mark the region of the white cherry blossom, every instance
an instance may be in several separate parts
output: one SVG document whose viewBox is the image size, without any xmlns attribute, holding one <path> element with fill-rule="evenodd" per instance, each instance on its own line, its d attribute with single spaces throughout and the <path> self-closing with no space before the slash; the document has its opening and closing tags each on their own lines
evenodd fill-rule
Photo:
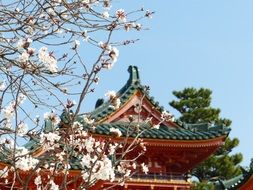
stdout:
<svg viewBox="0 0 253 190">
<path fill-rule="evenodd" d="M 95 120 L 90 118 L 91 117 L 87 115 L 83 115 L 83 119 L 84 123 L 91 124 L 92 124 L 96 121 Z"/>
<path fill-rule="evenodd" d="M 125 9 L 120 9 L 116 11 L 116 16 L 120 22 L 126 22 L 126 14 L 124 10 Z"/>
<path fill-rule="evenodd" d="M 48 143 L 50 145 L 55 145 L 55 142 L 58 142 L 60 140 L 61 136 L 59 136 L 59 135 L 55 133 L 50 132 L 48 133 L 42 133 L 40 136 L 40 143 Z"/>
<path fill-rule="evenodd" d="M 24 136 L 28 131 L 27 123 L 26 125 L 24 122 L 20 122 L 17 127 L 17 134 L 20 136 Z"/>
<path fill-rule="evenodd" d="M 118 137 L 122 136 L 122 133 L 119 129 L 115 128 L 111 127 L 113 128 L 110 128 L 110 132 L 114 135 Z"/>
<path fill-rule="evenodd" d="M 57 60 L 55 58 L 52 54 L 51 52 L 49 55 L 47 47 L 42 47 L 39 49 L 38 56 L 38 57 L 43 64 L 44 62 L 44 64 L 48 70 L 52 72 L 52 73 L 57 72 L 58 68 L 57 64 Z"/>
<path fill-rule="evenodd" d="M 142 171 L 146 174 L 147 174 L 149 170 L 147 166 L 143 163 L 141 165 Z"/>
<path fill-rule="evenodd" d="M 116 92 L 114 91 L 109 91 L 104 95 L 110 99 L 110 100 L 115 98 L 116 96 Z"/>
<path fill-rule="evenodd" d="M 23 147 L 21 147 L 17 150 L 16 157 L 17 157 L 17 161 L 15 163 L 16 168 L 21 170 L 26 171 L 33 169 L 34 169 L 39 162 L 39 160 L 30 155 L 28 150 Z"/>
</svg>

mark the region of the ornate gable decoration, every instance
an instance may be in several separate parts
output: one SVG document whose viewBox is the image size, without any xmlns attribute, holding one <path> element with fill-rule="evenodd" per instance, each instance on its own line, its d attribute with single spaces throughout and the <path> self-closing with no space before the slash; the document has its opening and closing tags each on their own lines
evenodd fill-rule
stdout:
<svg viewBox="0 0 253 190">
<path fill-rule="evenodd" d="M 159 103 L 154 101 L 154 98 L 149 96 L 148 87 L 141 85 L 138 69 L 136 66 L 129 66 L 128 71 L 130 74 L 129 78 L 126 84 L 116 93 L 116 97 L 119 102 L 120 100 L 120 105 L 116 107 L 112 106 L 113 100 L 104 102 L 100 99 L 97 101 L 96 108 L 91 114 L 91 117 L 100 123 L 123 122 L 127 122 L 130 120 L 140 123 L 148 121 L 151 125 L 161 124 L 168 127 L 172 127 L 177 128 L 178 126 L 172 119 L 173 116 L 167 113 L 162 106 L 159 106 Z"/>
</svg>

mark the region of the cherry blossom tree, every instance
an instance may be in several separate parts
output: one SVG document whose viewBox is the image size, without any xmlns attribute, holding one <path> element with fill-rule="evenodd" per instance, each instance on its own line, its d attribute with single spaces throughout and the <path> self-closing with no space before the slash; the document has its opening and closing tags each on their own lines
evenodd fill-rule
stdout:
<svg viewBox="0 0 253 190">
<path fill-rule="evenodd" d="M 67 189 L 69 184 L 78 181 L 78 189 L 87 189 L 93 185 L 99 180 L 109 180 L 114 181 L 117 174 L 119 183 L 123 183 L 134 171 L 138 167 L 145 173 L 149 172 L 147 166 L 143 163 L 138 165 L 136 161 L 146 150 L 138 134 L 130 144 L 127 140 L 122 142 L 114 142 L 93 138 L 89 131 L 96 127 L 96 121 L 86 114 L 82 114 L 82 108 L 88 95 L 94 91 L 94 86 L 99 83 L 99 75 L 102 71 L 111 69 L 117 61 L 119 56 L 118 47 L 135 43 L 135 40 L 126 40 L 121 34 L 122 40 L 114 41 L 114 36 L 124 32 L 142 30 L 141 20 L 152 16 L 153 12 L 142 8 L 128 12 L 120 7 L 112 7 L 112 0 L 1 0 L 0 5 L 0 146 L 1 156 L 8 165 L 0 170 L 0 185 L 15 188 L 17 184 L 25 190 L 32 181 L 40 189 Z M 24 146 L 28 141 L 35 141 L 44 149 L 43 154 L 37 156 Z M 70 161 L 75 158 L 80 160 L 81 172 L 73 178 L 68 177 L 71 168 Z M 121 103 L 115 92 L 111 91 L 106 94 L 113 108 L 117 109 Z M 126 155 L 136 148 L 140 151 L 133 159 L 126 159 Z M 116 138 L 122 135 L 118 129 L 110 128 L 111 135 Z M 63 125 L 60 116 L 63 111 L 69 125 Z M 50 123 L 50 130 L 45 130 L 45 123 Z M 61 183 L 56 182 L 55 178 L 61 176 Z M 87 130 L 83 130 L 83 125 L 89 126 Z M 26 172 L 26 178 L 21 177 Z M 63 126 L 61 131 L 59 125 Z"/>
</svg>

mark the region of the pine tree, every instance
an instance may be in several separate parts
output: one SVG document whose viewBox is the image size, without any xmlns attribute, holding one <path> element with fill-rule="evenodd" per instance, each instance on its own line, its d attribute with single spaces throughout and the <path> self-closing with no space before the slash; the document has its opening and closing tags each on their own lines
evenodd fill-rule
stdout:
<svg viewBox="0 0 253 190">
<path fill-rule="evenodd" d="M 181 113 L 181 116 L 179 117 L 179 121 L 192 124 L 201 123 L 208 123 L 216 125 L 224 124 L 227 128 L 232 124 L 231 120 L 225 118 L 221 118 L 220 115 L 221 109 L 211 107 L 211 100 L 212 90 L 203 88 L 198 89 L 194 88 L 186 88 L 181 91 L 173 91 L 173 95 L 178 99 L 171 102 L 170 103 L 171 106 Z M 238 175 L 242 172 L 239 164 L 242 160 L 242 154 L 231 154 L 231 151 L 239 144 L 239 140 L 236 138 L 233 139 L 227 138 L 224 145 L 214 154 L 192 171 L 192 175 L 196 176 L 200 182 L 196 189 L 211 189 L 211 185 L 206 182 L 217 179 L 229 179 Z"/>
</svg>

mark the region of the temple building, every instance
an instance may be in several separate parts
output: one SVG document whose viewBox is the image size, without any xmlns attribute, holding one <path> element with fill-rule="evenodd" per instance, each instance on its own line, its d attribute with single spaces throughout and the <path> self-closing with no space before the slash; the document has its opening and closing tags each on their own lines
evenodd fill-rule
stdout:
<svg viewBox="0 0 253 190">
<path fill-rule="evenodd" d="M 122 136 L 116 139 L 121 142 L 127 134 L 127 126 L 129 126 L 129 117 L 133 118 L 133 124 L 138 122 L 140 131 L 147 128 L 151 128 L 152 125 L 160 124 L 159 130 L 154 128 L 144 131 L 140 136 L 146 146 L 146 153 L 141 159 L 148 164 L 149 170 L 148 174 L 138 173 L 134 175 L 121 186 L 116 186 L 112 189 L 121 190 L 125 189 L 132 190 L 186 190 L 191 188 L 192 184 L 188 175 L 192 169 L 206 159 L 225 143 L 224 142 L 229 133 L 230 129 L 223 126 L 215 126 L 207 124 L 190 124 L 180 123 L 176 121 L 162 121 L 161 116 L 164 108 L 150 96 L 141 83 L 137 66 L 128 66 L 129 78 L 125 85 L 116 93 L 121 102 L 120 106 L 116 110 L 111 107 L 109 102 L 101 100 L 97 101 L 95 110 L 90 113 L 91 117 L 99 123 L 91 133 L 94 138 L 106 139 L 110 134 L 110 128 L 115 128 L 121 130 Z M 252 170 L 243 174 L 232 181 L 221 181 L 217 182 L 217 188 L 230 190 L 234 189 L 238 186 L 243 190 L 251 190 L 247 186 L 252 186 L 252 182 L 243 186 L 239 186 L 249 179 L 253 179 Z M 39 148 L 36 141 L 32 140 L 25 147 L 39 155 Z M 94 185 L 92 189 L 102 189 L 114 184 L 114 182 L 102 181 Z M 78 172 L 80 169 L 77 161 L 71 164 L 70 174 Z M 64 126 L 69 124 L 63 114 L 61 119 Z M 50 132 L 50 124 L 46 124 L 44 131 Z M 149 122 L 145 122 L 148 117 L 153 119 Z M 4 160 L 2 160 L 0 167 L 4 167 Z M 134 138 L 134 134 L 128 138 Z M 35 187 L 33 183 L 30 189 Z"/>
<path fill-rule="evenodd" d="M 211 126 L 207 124 L 198 125 L 182 124 L 175 122 L 163 122 L 159 129 L 152 129 L 142 134 L 141 137 L 146 145 L 147 150 L 145 154 L 149 167 L 149 171 L 148 175 L 141 174 L 133 176 L 130 180 L 125 183 L 124 187 L 118 187 L 118 189 L 140 190 L 142 189 L 163 190 L 181 190 L 190 189 L 191 183 L 187 176 L 188 173 L 197 165 L 207 158 L 221 146 L 222 146 L 229 132 L 229 128 L 222 126 Z M 140 80 L 138 68 L 134 66 L 130 66 L 128 70 L 130 75 L 126 84 L 119 90 L 117 94 L 121 101 L 121 106 L 116 110 L 111 109 L 108 102 L 106 102 L 100 105 L 98 104 L 96 109 L 92 113 L 94 119 L 99 120 L 101 124 L 96 128 L 95 134 L 104 137 L 110 134 L 108 130 L 112 127 L 120 129 L 124 135 L 128 123 L 127 119 L 130 115 L 137 118 L 140 110 L 140 117 L 141 115 L 139 122 L 143 122 L 142 127 L 150 127 L 144 125 L 151 125 L 161 122 L 161 115 L 164 109 L 159 103 L 154 100 L 154 98 L 149 96 Z M 152 117 L 152 124 L 146 124 L 144 120 L 148 117 Z M 112 184 L 108 182 L 100 185 L 97 189 L 101 189 L 105 186 Z M 142 99 L 141 108 L 136 109 Z"/>
</svg>

